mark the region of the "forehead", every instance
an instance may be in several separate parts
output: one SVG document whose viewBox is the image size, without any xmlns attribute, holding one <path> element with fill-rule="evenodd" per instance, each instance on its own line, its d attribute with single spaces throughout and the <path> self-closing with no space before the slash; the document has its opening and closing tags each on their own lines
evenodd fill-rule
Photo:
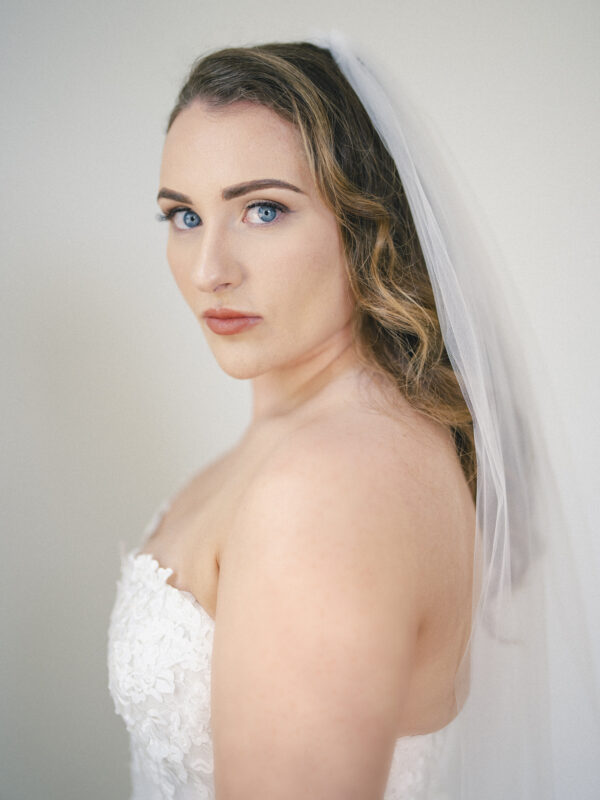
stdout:
<svg viewBox="0 0 600 800">
<path fill-rule="evenodd" d="M 160 176 L 161 185 L 192 195 L 195 187 L 219 190 L 225 186 L 252 179 L 277 178 L 299 185 L 308 193 L 312 180 L 299 132 L 295 126 L 265 106 L 248 102 L 238 102 L 222 108 L 209 108 L 203 101 L 196 100 L 182 110 L 173 123 L 165 139 Z"/>
</svg>

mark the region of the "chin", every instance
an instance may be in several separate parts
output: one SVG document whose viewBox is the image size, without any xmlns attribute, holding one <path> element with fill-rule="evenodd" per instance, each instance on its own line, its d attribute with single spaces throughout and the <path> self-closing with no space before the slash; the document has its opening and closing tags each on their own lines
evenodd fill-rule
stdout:
<svg viewBox="0 0 600 800">
<path fill-rule="evenodd" d="M 222 359 L 216 358 L 219 367 L 230 377 L 240 380 L 246 380 L 254 378 L 266 372 L 268 368 L 263 365 L 262 368 L 254 362 L 241 359 Z"/>
<path fill-rule="evenodd" d="M 256 358 L 248 357 L 247 359 L 240 356 L 236 358 L 232 357 L 219 357 L 221 354 L 213 353 L 217 362 L 221 369 L 228 375 L 233 378 L 241 380 L 247 380 L 256 378 L 270 371 L 278 369 L 291 364 L 294 360 L 293 355 L 288 358 L 274 357 L 270 359 L 266 358 L 264 354 Z"/>
<path fill-rule="evenodd" d="M 257 377 L 258 373 L 250 369 L 244 369 L 243 367 L 235 366 L 226 368 L 220 365 L 223 371 L 230 377 L 240 380 L 248 380 Z"/>
</svg>

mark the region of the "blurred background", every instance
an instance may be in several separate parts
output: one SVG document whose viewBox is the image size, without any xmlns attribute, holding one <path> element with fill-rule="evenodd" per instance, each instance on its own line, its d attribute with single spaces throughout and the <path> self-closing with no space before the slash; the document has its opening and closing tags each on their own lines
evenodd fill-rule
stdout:
<svg viewBox="0 0 600 800">
<path fill-rule="evenodd" d="M 119 570 L 119 541 L 133 547 L 156 507 L 198 469 L 236 441 L 250 419 L 250 385 L 225 376 L 214 362 L 195 319 L 178 294 L 165 258 L 166 228 L 155 221 L 160 156 L 168 114 L 192 60 L 213 47 L 305 38 L 338 27 L 386 69 L 385 83 L 399 82 L 450 153 L 457 180 L 477 209 L 479 224 L 504 258 L 507 284 L 526 314 L 540 354 L 532 368 L 549 386 L 543 424 L 562 431 L 558 456 L 579 477 L 580 497 L 572 498 L 593 528 L 600 517 L 598 347 L 600 167 L 600 112 L 598 104 L 600 4 L 583 0 L 372 0 L 366 5 L 337 0 L 269 3 L 135 0 L 4 1 L 0 12 L 2 108 L 0 117 L 2 173 L 1 216 L 2 496 L 0 646 L 0 799 L 5 800 L 121 800 L 129 791 L 127 734 L 107 691 L 106 636 Z M 586 607 L 600 664 L 600 592 L 597 588 L 600 542 L 578 541 L 575 556 L 589 588 Z"/>
</svg>

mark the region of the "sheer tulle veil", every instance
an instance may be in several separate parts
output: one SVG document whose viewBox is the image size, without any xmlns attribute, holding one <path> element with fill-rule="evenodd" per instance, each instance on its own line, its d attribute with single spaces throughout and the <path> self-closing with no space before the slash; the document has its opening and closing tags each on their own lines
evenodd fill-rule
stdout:
<svg viewBox="0 0 600 800">
<path fill-rule="evenodd" d="M 600 797 L 600 698 L 582 597 L 584 586 L 571 550 L 574 537 L 592 537 L 588 526 L 561 498 L 578 493 L 566 464 L 551 464 L 547 436 L 539 422 L 540 393 L 549 389 L 533 382 L 524 352 L 535 353 L 534 342 L 522 343 L 528 326 L 514 299 L 507 296 L 498 259 L 480 245 L 475 228 L 436 163 L 436 153 L 399 89 L 384 88 L 342 33 L 335 31 L 311 36 L 311 42 L 328 48 L 357 94 L 398 166 L 425 257 L 446 347 L 474 422 L 478 475 L 476 506 L 476 544 L 471 637 L 454 685 L 459 716 L 445 729 L 444 749 L 430 787 L 430 800 L 540 800 Z"/>
</svg>

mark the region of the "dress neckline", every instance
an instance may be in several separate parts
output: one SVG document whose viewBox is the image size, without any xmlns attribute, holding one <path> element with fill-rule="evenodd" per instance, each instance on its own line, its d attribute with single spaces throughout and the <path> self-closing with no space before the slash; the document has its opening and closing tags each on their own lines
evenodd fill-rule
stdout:
<svg viewBox="0 0 600 800">
<path fill-rule="evenodd" d="M 162 566 L 155 557 L 148 553 L 139 552 L 139 548 L 129 552 L 129 558 L 133 563 L 142 564 L 162 579 L 162 585 L 167 592 L 171 591 L 184 598 L 206 618 L 215 626 L 215 620 L 198 601 L 192 592 L 177 587 L 167 582 L 168 578 L 173 574 L 173 568 Z"/>
<path fill-rule="evenodd" d="M 143 532 L 141 544 L 129 552 L 129 557 L 132 563 L 140 563 L 144 564 L 162 579 L 162 584 L 167 592 L 172 591 L 185 598 L 215 626 L 215 620 L 199 602 L 193 593 L 188 590 L 181 589 L 168 582 L 168 578 L 174 573 L 173 568 L 161 565 L 154 555 L 147 552 L 140 552 L 142 548 L 156 531 L 165 515 L 172 506 L 172 499 L 166 498 L 158 508 Z"/>
</svg>

